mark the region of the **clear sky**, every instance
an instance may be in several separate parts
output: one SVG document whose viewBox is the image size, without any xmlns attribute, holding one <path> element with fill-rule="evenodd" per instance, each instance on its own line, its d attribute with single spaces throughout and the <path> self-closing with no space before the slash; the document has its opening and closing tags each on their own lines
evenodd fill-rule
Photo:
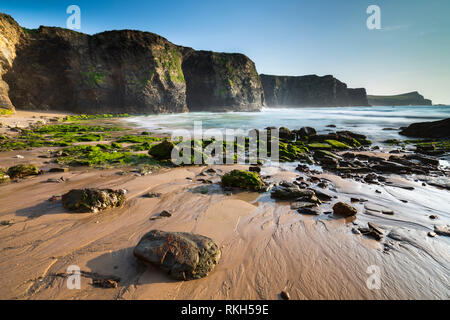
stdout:
<svg viewBox="0 0 450 320">
<path fill-rule="evenodd" d="M 65 27 L 67 18 L 66 9 L 70 4 L 77 4 L 81 9 L 81 31 L 90 34 L 116 29 L 135 29 L 154 32 L 163 36 L 173 43 L 200 49 L 227 52 L 242 52 L 255 61 L 259 73 L 284 75 L 331 74 L 353 87 L 365 87 L 369 94 L 397 94 L 416 90 L 434 102 L 450 104 L 450 0 L 241 0 L 145 0 L 108 1 L 58 0 L 9 1 L 0 0 L 0 11 L 10 14 L 24 27 L 33 28 L 44 25 Z M 369 30 L 366 25 L 368 5 L 379 5 L 381 12 L 381 30 Z"/>
</svg>

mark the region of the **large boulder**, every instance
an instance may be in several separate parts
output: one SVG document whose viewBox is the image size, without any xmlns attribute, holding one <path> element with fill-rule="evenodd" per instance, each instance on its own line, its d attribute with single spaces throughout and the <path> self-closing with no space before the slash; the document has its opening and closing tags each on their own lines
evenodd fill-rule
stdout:
<svg viewBox="0 0 450 320">
<path fill-rule="evenodd" d="M 149 154 L 153 156 L 155 158 L 161 160 L 166 160 L 171 159 L 171 157 L 172 151 L 174 147 L 174 143 L 170 141 L 166 140 L 164 140 L 164 141 L 154 146 L 149 150 Z"/>
<path fill-rule="evenodd" d="M 23 178 L 29 176 L 38 175 L 39 173 L 39 169 L 33 164 L 21 164 L 9 168 L 7 172 L 7 174 L 10 178 L 14 179 L 19 178 Z"/>
<path fill-rule="evenodd" d="M 162 269 L 168 272 L 169 276 L 177 280 L 190 280 L 202 278 L 208 275 L 218 263 L 221 256 L 221 252 L 217 244 L 210 238 L 200 235 L 184 232 L 167 232 L 156 230 L 152 230 L 143 236 L 134 250 L 134 255 L 145 263 L 149 263 Z"/>
<path fill-rule="evenodd" d="M 87 188 L 85 189 L 74 189 L 70 191 L 62 196 L 62 205 L 68 210 L 82 213 L 95 212 L 121 206 L 125 200 L 125 196 L 123 190 L 101 189 Z"/>
<path fill-rule="evenodd" d="M 357 209 L 346 203 L 341 202 L 337 202 L 333 207 L 333 211 L 335 215 L 337 215 L 347 217 L 353 216 L 357 214 Z"/>
<path fill-rule="evenodd" d="M 450 138 L 450 118 L 442 120 L 438 121 L 428 122 L 414 123 L 403 129 L 399 134 L 410 137 L 423 138 Z"/>
<path fill-rule="evenodd" d="M 301 127 L 297 132 L 297 137 L 299 138 L 303 138 L 315 135 L 317 134 L 317 132 L 314 128 L 310 127 Z"/>
<path fill-rule="evenodd" d="M 261 179 L 257 172 L 253 172 L 241 170 L 232 170 L 222 176 L 222 186 L 227 187 L 235 187 L 249 190 L 254 191 L 261 191 L 265 190 L 266 185 Z"/>
</svg>

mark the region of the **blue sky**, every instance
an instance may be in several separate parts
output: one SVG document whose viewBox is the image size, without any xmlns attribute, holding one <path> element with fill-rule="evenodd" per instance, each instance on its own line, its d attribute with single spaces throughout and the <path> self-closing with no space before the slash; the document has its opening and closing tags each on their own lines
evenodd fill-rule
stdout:
<svg viewBox="0 0 450 320">
<path fill-rule="evenodd" d="M 66 27 L 66 7 L 76 3 L 81 9 L 81 31 L 90 34 L 116 29 L 135 29 L 154 32 L 163 36 L 173 43 L 198 49 L 244 53 L 255 62 L 259 73 L 286 75 L 332 74 L 352 87 L 365 87 L 369 94 L 395 94 L 417 90 L 435 103 L 450 103 L 450 0 L 322 0 L 194 0 L 100 1 L 62 0 L 6 1 L 0 0 L 0 11 L 10 14 L 23 26 L 33 28 L 43 25 Z M 368 30 L 366 26 L 367 15 L 366 10 L 371 3 L 381 7 L 382 30 Z"/>
</svg>

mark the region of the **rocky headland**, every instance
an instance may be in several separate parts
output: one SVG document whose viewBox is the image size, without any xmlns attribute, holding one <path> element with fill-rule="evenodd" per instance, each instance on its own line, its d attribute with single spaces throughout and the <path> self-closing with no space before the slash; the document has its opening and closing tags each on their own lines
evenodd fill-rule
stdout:
<svg viewBox="0 0 450 320">
<path fill-rule="evenodd" d="M 262 74 L 261 79 L 264 90 L 266 105 L 270 107 L 301 107 L 308 106 L 312 107 L 323 106 L 333 107 L 344 106 L 369 106 L 367 99 L 365 88 L 351 89 L 347 88 L 347 85 L 330 75 L 321 77 L 316 75 L 298 76 L 280 76 L 266 75 Z"/>
<path fill-rule="evenodd" d="M 375 106 L 406 106 L 410 105 L 427 106 L 431 106 L 433 101 L 426 99 L 416 91 L 412 92 L 403 94 L 387 96 L 375 95 L 368 95 L 367 98 L 370 105 Z"/>
</svg>

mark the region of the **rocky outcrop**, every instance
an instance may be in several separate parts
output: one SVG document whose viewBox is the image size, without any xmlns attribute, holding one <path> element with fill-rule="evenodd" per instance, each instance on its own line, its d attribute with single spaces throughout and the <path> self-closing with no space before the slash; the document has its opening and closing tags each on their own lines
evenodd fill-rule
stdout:
<svg viewBox="0 0 450 320">
<path fill-rule="evenodd" d="M 262 74 L 260 77 L 264 90 L 266 105 L 275 107 L 280 106 L 298 107 L 315 106 L 368 106 L 365 89 L 348 89 L 346 84 L 329 75 L 321 77 L 316 75 L 298 76 L 280 76 L 266 75 Z"/>
<path fill-rule="evenodd" d="M 241 54 L 233 54 L 219 53 L 208 51 L 191 51 L 184 60 L 182 66 L 186 81 L 187 103 L 189 110 L 194 111 L 256 111 L 260 109 L 264 102 L 264 97 L 262 85 L 254 64 L 249 58 Z"/>
<path fill-rule="evenodd" d="M 412 92 L 398 95 L 387 96 L 383 96 L 369 95 L 367 97 L 370 104 L 374 106 L 398 106 L 419 105 L 426 105 L 424 106 L 432 105 L 432 100 L 426 99 L 416 91 Z"/>
<path fill-rule="evenodd" d="M 253 62 L 244 55 L 198 51 L 173 44 L 161 36 L 148 32 L 125 30 L 104 32 L 92 36 L 65 29 L 52 27 L 41 27 L 35 30 L 23 30 L 10 16 L 0 14 L 0 25 L 2 29 L 0 44 L 0 101 L 3 107 L 10 109 L 14 106 L 23 109 L 44 109 L 63 110 L 81 113 L 172 113 L 192 110 L 223 111 L 259 110 L 263 103 L 263 90 Z"/>
<path fill-rule="evenodd" d="M 450 138 L 450 118 L 438 121 L 428 122 L 414 123 L 405 128 L 403 128 L 400 134 L 410 137 L 421 138 Z"/>
<path fill-rule="evenodd" d="M 56 109 L 82 113 L 102 113 L 106 112 L 117 113 L 162 113 L 187 111 L 185 100 L 185 83 L 181 68 L 182 58 L 182 48 L 175 46 L 162 37 L 151 33 L 127 30 L 105 32 L 92 36 L 60 28 L 41 27 L 28 33 L 19 49 L 12 68 L 5 77 L 10 86 L 10 99 L 17 108 L 28 109 Z"/>
<path fill-rule="evenodd" d="M 22 30 L 15 20 L 7 14 L 0 14 L 0 115 L 10 113 L 15 109 L 9 97 L 9 86 L 4 80 L 4 76 L 11 68 L 16 55 L 16 46 L 19 42 L 23 34 Z"/>
<path fill-rule="evenodd" d="M 134 250 L 134 255 L 142 261 L 156 266 L 167 272 L 169 276 L 177 280 L 190 280 L 202 278 L 208 275 L 219 261 L 221 256 L 221 252 L 217 244 L 210 238 L 200 235 L 184 232 L 167 232 L 156 230 L 152 230 L 143 236 Z"/>
</svg>

